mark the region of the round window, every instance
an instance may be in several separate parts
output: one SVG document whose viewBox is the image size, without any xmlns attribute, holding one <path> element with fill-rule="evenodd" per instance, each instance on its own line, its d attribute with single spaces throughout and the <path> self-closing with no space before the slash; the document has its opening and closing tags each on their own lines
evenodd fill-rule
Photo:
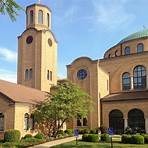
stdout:
<svg viewBox="0 0 148 148">
<path fill-rule="evenodd" d="M 52 46 L 52 40 L 50 39 L 48 39 L 48 42 L 49 46 Z"/>
<path fill-rule="evenodd" d="M 81 80 L 85 79 L 87 76 L 87 71 L 83 69 L 82 69 L 78 71 L 77 74 L 78 79 Z"/>
<path fill-rule="evenodd" d="M 33 40 L 33 37 L 32 36 L 28 36 L 26 40 L 27 45 L 28 44 L 31 44 Z"/>
</svg>

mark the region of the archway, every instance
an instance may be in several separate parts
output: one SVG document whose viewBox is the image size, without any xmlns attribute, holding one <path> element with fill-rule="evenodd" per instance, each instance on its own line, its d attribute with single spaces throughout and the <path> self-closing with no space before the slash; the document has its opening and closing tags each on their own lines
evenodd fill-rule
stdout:
<svg viewBox="0 0 148 148">
<path fill-rule="evenodd" d="M 119 134 L 123 133 L 124 129 L 124 124 L 123 113 L 119 110 L 115 109 L 117 110 L 112 110 L 109 114 L 109 127 L 112 128 L 113 128 L 114 134 Z"/>
<path fill-rule="evenodd" d="M 133 109 L 129 111 L 128 114 L 128 126 L 132 128 L 138 128 L 145 129 L 145 122 L 144 115 L 143 111 L 142 111 L 139 109 Z"/>
</svg>

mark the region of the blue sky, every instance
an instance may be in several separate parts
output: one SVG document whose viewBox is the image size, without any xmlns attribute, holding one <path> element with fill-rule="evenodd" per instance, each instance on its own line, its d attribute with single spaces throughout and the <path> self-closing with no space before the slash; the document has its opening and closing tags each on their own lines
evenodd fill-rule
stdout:
<svg viewBox="0 0 148 148">
<path fill-rule="evenodd" d="M 42 4 L 49 6 L 52 11 L 52 29 L 58 41 L 58 75 L 61 79 L 66 77 L 66 65 L 70 64 L 73 60 L 81 56 L 87 56 L 93 59 L 98 59 L 102 58 L 105 51 L 117 43 L 121 40 L 128 35 L 132 33 L 143 29 L 143 26 L 148 27 L 148 14 L 147 16 L 148 8 L 148 0 L 85 0 L 42 0 Z M 25 29 L 25 13 L 22 11 L 20 11 L 16 22 L 11 22 L 8 16 L 0 15 L 0 79 L 4 79 L 9 81 L 16 82 L 17 60 L 17 38 Z M 37 0 L 16 0 L 21 6 L 25 7 L 33 3 L 37 3 Z"/>
</svg>

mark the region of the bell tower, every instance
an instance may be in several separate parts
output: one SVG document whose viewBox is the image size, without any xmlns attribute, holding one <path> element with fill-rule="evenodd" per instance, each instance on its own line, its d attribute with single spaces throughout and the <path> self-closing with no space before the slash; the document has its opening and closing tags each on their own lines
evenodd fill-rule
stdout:
<svg viewBox="0 0 148 148">
<path fill-rule="evenodd" d="M 26 29 L 18 38 L 18 62 L 17 79 L 17 83 L 20 84 L 30 87 L 49 92 L 52 85 L 56 85 L 57 83 L 57 42 L 54 35 L 51 30 L 51 11 L 47 6 L 39 4 L 35 4 L 28 6 L 26 9 Z"/>
</svg>

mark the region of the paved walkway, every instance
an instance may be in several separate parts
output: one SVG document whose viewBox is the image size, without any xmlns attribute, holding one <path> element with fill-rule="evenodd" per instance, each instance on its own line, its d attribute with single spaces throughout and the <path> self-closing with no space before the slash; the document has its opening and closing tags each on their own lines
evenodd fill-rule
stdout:
<svg viewBox="0 0 148 148">
<path fill-rule="evenodd" d="M 52 141 L 42 144 L 35 146 L 29 148 L 49 148 L 53 146 L 54 146 L 65 143 L 72 141 L 76 139 L 75 137 L 69 137 L 67 138 L 66 138 L 58 140 Z M 81 134 L 78 139 L 81 139 L 82 138 Z"/>
</svg>

